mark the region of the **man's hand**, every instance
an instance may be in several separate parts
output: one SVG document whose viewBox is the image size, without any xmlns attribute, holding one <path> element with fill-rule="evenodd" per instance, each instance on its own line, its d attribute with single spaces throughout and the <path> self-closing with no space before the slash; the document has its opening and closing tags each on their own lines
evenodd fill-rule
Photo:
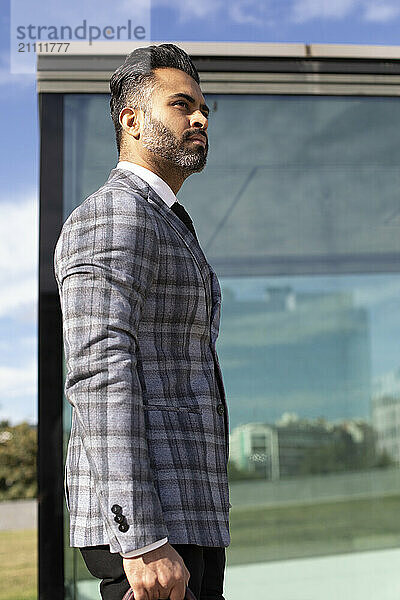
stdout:
<svg viewBox="0 0 400 600">
<path fill-rule="evenodd" d="M 160 547 L 137 557 L 129 558 L 123 558 L 123 567 L 129 583 L 133 591 L 135 600 L 160 600 L 158 599 L 184 600 L 186 589 L 190 575 L 181 557 L 168 542 Z"/>
</svg>

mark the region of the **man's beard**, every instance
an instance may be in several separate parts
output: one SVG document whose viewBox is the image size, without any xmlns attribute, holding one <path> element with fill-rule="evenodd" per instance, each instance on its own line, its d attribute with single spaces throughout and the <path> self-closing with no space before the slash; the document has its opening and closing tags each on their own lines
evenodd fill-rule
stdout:
<svg viewBox="0 0 400 600">
<path fill-rule="evenodd" d="M 208 142 L 205 136 L 206 146 L 198 145 L 191 150 L 188 146 L 186 140 L 193 136 L 197 131 L 191 130 L 184 133 L 181 140 L 176 137 L 173 132 L 160 121 L 154 118 L 146 111 L 144 121 L 144 128 L 141 139 L 144 147 L 154 154 L 172 163 L 174 166 L 179 168 L 187 174 L 201 171 L 204 167 L 206 163 L 208 150 Z"/>
</svg>

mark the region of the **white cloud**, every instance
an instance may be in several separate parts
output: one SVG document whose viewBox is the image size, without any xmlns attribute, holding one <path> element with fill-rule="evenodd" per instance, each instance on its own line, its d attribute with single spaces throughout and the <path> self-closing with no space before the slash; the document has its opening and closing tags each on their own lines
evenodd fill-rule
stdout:
<svg viewBox="0 0 400 600">
<path fill-rule="evenodd" d="M 353 13 L 358 10 L 360 19 L 367 22 L 386 23 L 400 15 L 400 6 L 389 0 L 294 0 L 291 12 L 291 20 L 296 23 L 301 24 L 315 19 L 338 20 L 348 17 Z"/>
<path fill-rule="evenodd" d="M 36 319 L 38 260 L 38 200 L 35 192 L 30 192 L 21 200 L 13 202 L 7 201 L 0 201 L 0 317 L 9 317 L 32 321 Z"/>
<path fill-rule="evenodd" d="M 10 399 L 35 395 L 37 391 L 37 366 L 36 361 L 33 361 L 26 366 L 19 367 L 0 366 L 0 405 L 4 407 L 4 403 L 8 403 Z"/>
<path fill-rule="evenodd" d="M 380 23 L 385 23 L 390 21 L 396 18 L 400 15 L 400 6 L 392 4 L 394 3 L 372 1 L 367 3 L 363 17 L 365 21 Z"/>
<path fill-rule="evenodd" d="M 273 20 L 272 15 L 272 7 L 269 6 L 269 2 L 260 2 L 257 0 L 238 0 L 229 4 L 229 15 L 232 21 L 239 24 L 252 24 L 258 26 L 268 24 L 272 24 Z"/>
<path fill-rule="evenodd" d="M 21 322 L 29 323 L 29 331 L 32 331 L 32 324 L 37 322 L 38 252 L 38 203 L 36 191 L 30 191 L 24 197 L 4 200 L 0 199 L 0 318 L 8 320 L 7 329 L 12 331 L 12 324 L 18 321 L 19 329 Z M 18 422 L 25 419 L 36 421 L 37 375 L 37 342 L 35 336 L 25 333 L 18 336 L 9 335 L 1 340 L 1 352 L 7 351 L 7 365 L 0 364 L 0 418 Z M 23 362 L 25 355 L 27 359 Z"/>
<path fill-rule="evenodd" d="M 19 343 L 23 349 L 32 351 L 37 352 L 37 337 L 35 336 L 25 336 L 27 337 L 22 337 L 19 339 Z"/>
<path fill-rule="evenodd" d="M 216 17 L 220 12 L 225 11 L 226 13 L 226 4 L 220 0 L 203 0 L 201 3 L 196 0 L 177 0 L 172 6 L 170 0 L 153 0 L 153 6 L 164 6 L 170 8 L 174 8 L 178 14 L 178 18 L 180 22 L 193 22 L 193 19 L 211 19 Z"/>
<path fill-rule="evenodd" d="M 11 73 L 10 68 L 10 55 L 8 50 L 6 51 L 0 52 L 0 86 L 8 86 L 15 93 L 15 86 L 26 88 L 35 85 L 36 79 L 36 74 L 32 73 L 28 74 L 15 74 Z"/>
<path fill-rule="evenodd" d="M 295 0 L 292 7 L 292 11 L 291 20 L 297 23 L 303 23 L 315 19 L 341 19 L 347 16 L 357 8 L 362 0 Z"/>
<path fill-rule="evenodd" d="M 384 23 L 400 15 L 400 6 L 395 5 L 393 0 L 290 0 L 285 3 L 280 3 L 275 0 L 232 0 L 228 3 L 218 0 L 205 0 L 201 3 L 196 0 L 177 0 L 172 6 L 170 0 L 153 0 L 153 5 L 160 6 L 173 7 L 180 22 L 193 24 L 198 20 L 217 20 L 244 25 L 274 26 L 278 23 L 281 25 L 290 22 L 300 25 L 313 20 L 338 20 L 355 16 L 360 20 Z M 197 24 L 201 31 L 201 23 Z"/>
<path fill-rule="evenodd" d="M 25 88 L 30 87 L 35 84 L 36 80 L 36 74 L 13 74 L 9 71 L 5 69 L 0 69 L 0 86 L 16 86 Z"/>
<path fill-rule="evenodd" d="M 25 420 L 32 423 L 37 422 L 37 366 L 36 361 L 32 361 L 24 367 L 10 367 L 0 366 L 0 420 L 7 420 L 15 424 Z"/>
<path fill-rule="evenodd" d="M 253 15 L 244 9 L 246 8 L 239 3 L 237 3 L 231 7 L 229 11 L 231 17 L 234 22 L 242 24 L 253 24 L 258 25 L 260 22 L 255 15 Z"/>
<path fill-rule="evenodd" d="M 25 336 L 21 335 L 20 337 L 14 337 L 12 341 L 12 348 L 14 353 L 18 353 L 19 360 L 27 355 L 32 356 L 37 355 L 37 335 Z M 10 339 L 5 335 L 0 338 L 0 353 L 7 353 L 8 358 L 10 354 Z"/>
<path fill-rule="evenodd" d="M 37 417 L 37 408 L 36 404 L 33 400 L 28 404 L 24 401 L 17 401 L 19 400 L 13 402 L 12 415 L 8 410 L 4 410 L 0 408 L 0 420 L 8 421 L 12 425 L 16 425 L 22 422 L 27 422 L 32 425 L 37 425 L 38 418 Z"/>
<path fill-rule="evenodd" d="M 46 40 L 49 32 L 47 28 L 56 26 L 59 36 L 62 26 L 69 29 L 64 30 L 64 38 L 67 42 L 70 36 L 76 40 L 75 30 L 79 27 L 78 36 L 84 35 L 86 40 L 93 39 L 92 50 L 95 54 L 97 40 L 105 41 L 103 31 L 108 25 L 114 28 L 111 41 L 127 40 L 128 19 L 132 30 L 131 40 L 136 27 L 140 26 L 144 27 L 146 40 L 151 39 L 151 0 L 117 0 L 113 2 L 99 2 L 95 0 L 70 0 L 65 3 L 54 2 L 54 0 L 41 0 L 41 2 L 28 2 L 24 0 L 11 0 L 10 36 L 11 64 L 8 56 L 4 67 L 0 71 L 0 86 L 4 87 L 13 85 L 28 86 L 35 83 L 36 57 L 30 45 L 31 51 L 27 50 L 29 42 L 33 43 L 38 40 Z M 19 52 L 18 48 L 21 43 L 26 43 L 23 51 Z"/>
<path fill-rule="evenodd" d="M 13 27 L 22 24 L 29 23 L 41 25 L 68 25 L 72 27 L 80 25 L 85 18 L 87 25 L 100 26 L 116 23 L 119 18 L 130 18 L 134 25 L 142 24 L 140 21 L 149 19 L 151 8 L 151 0 L 118 0 L 109 3 L 96 0 L 70 0 L 66 3 L 61 3 L 50 0 L 43 0 L 39 3 L 31 2 L 24 0 L 13 0 L 12 5 L 11 23 Z"/>
<path fill-rule="evenodd" d="M 133 4 L 132 0 L 121 0 L 114 5 L 110 4 L 113 7 L 112 10 L 116 10 L 118 15 L 119 14 L 131 19 L 135 18 L 135 14 L 139 19 L 141 15 L 142 18 L 150 17 L 151 13 L 152 0 L 136 0 Z M 96 7 L 100 3 L 96 0 Z M 131 12 L 134 8 L 135 13 Z"/>
<path fill-rule="evenodd" d="M 151 0 L 117 0 L 113 2 L 98 2 L 98 0 L 70 0 L 66 3 L 54 2 L 54 0 L 43 0 L 39 3 L 35 2 L 26 2 L 26 0 L 13 0 L 11 14 L 11 28 L 12 40 L 18 43 L 17 34 L 17 27 L 32 25 L 45 27 L 54 26 L 58 27 L 63 26 L 74 28 L 84 25 L 86 20 L 86 33 L 90 26 L 102 29 L 108 25 L 115 26 L 119 25 L 124 26 L 129 18 L 133 28 L 139 25 L 149 27 L 151 12 Z M 31 29 L 32 35 L 36 37 L 37 29 Z M 42 35 L 45 36 L 46 30 L 42 29 Z M 25 30 L 27 36 L 29 31 Z"/>
<path fill-rule="evenodd" d="M 270 15 L 270 2 L 267 0 L 232 0 L 228 3 L 221 0 L 204 0 L 201 3 L 196 0 L 178 0 L 172 5 L 178 14 L 178 18 L 181 23 L 195 23 L 195 19 L 206 20 L 212 20 L 221 19 L 221 22 L 244 24 L 262 25 L 271 22 Z M 153 5 L 171 7 L 171 0 L 154 0 Z"/>
</svg>

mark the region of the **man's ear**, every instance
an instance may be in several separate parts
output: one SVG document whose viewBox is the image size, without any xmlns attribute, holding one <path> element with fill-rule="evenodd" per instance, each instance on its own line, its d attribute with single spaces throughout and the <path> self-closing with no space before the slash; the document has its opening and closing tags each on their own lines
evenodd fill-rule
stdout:
<svg viewBox="0 0 400 600">
<path fill-rule="evenodd" d="M 143 115 L 143 111 L 141 109 L 126 107 L 120 112 L 119 121 L 123 129 L 127 134 L 132 136 L 136 139 L 139 139 L 142 128 Z"/>
</svg>

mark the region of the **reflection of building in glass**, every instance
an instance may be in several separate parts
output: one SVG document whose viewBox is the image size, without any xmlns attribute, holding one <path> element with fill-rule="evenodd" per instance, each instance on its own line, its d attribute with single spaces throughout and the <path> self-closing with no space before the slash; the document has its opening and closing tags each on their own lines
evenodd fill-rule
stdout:
<svg viewBox="0 0 400 600">
<path fill-rule="evenodd" d="M 237 427 L 232 431 L 230 445 L 230 459 L 239 471 L 272 480 L 284 477 L 370 468 L 376 465 L 375 435 L 371 426 L 363 420 L 348 420 L 334 423 L 321 419 L 312 420 L 300 419 L 294 414 L 285 413 L 280 420 L 273 425 L 265 423 L 249 423 Z"/>
<path fill-rule="evenodd" d="M 234 290 L 223 287 L 222 331 L 219 348 L 224 369 L 224 378 L 228 391 L 232 390 L 234 397 L 230 403 L 231 427 L 249 421 L 249 415 L 253 421 L 271 422 L 279 418 L 283 406 L 287 411 L 299 413 L 314 419 L 322 415 L 331 420 L 359 417 L 366 418 L 370 417 L 371 380 L 369 319 L 365 308 L 355 305 L 351 292 L 298 291 L 289 285 L 274 286 L 266 285 L 263 291 L 235 295 Z"/>
<path fill-rule="evenodd" d="M 279 478 L 279 460 L 278 437 L 276 428 L 267 424 L 257 423 L 250 423 L 237 427 L 232 431 L 230 438 L 230 457 L 232 461 L 238 469 L 256 474 L 268 479 L 274 480 Z"/>
<path fill-rule="evenodd" d="M 323 420 L 319 419 L 315 421 L 296 419 L 294 414 L 292 418 L 288 415 L 283 415 L 282 419 L 277 424 L 280 468 L 281 476 L 292 476 L 300 473 L 304 470 L 303 465 L 307 459 L 311 451 L 322 448 L 331 442 L 332 434 L 332 426 Z"/>
<path fill-rule="evenodd" d="M 374 394 L 372 404 L 372 413 L 373 425 L 377 435 L 377 447 L 381 452 L 385 452 L 395 461 L 400 463 L 400 368 L 397 371 L 391 372 L 375 379 L 374 384 Z"/>
</svg>

